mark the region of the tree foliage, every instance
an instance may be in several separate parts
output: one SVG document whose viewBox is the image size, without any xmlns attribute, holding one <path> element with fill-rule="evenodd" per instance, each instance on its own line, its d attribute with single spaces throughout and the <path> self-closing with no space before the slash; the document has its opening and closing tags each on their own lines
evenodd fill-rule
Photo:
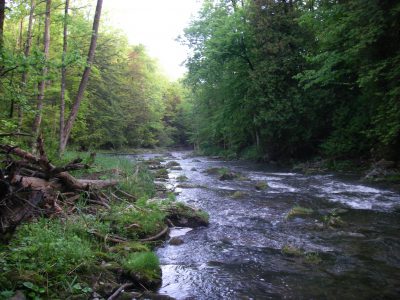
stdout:
<svg viewBox="0 0 400 300">
<path fill-rule="evenodd" d="M 315 155 L 324 155 L 335 158 L 361 157 L 385 157 L 398 159 L 400 135 L 399 92 L 400 88 L 399 47 L 399 4 L 394 1 L 362 0 L 348 1 L 282 1 L 266 0 L 244 1 L 210 0 L 205 2 L 197 17 L 186 30 L 182 40 L 193 51 L 187 62 L 189 72 L 186 82 L 192 88 L 193 98 L 192 113 L 196 118 L 191 131 L 191 140 L 206 152 L 225 151 L 233 155 L 249 153 L 254 156 L 272 159 L 309 157 Z"/>
<path fill-rule="evenodd" d="M 63 69 L 65 73 L 65 116 L 69 115 L 78 91 L 83 70 L 87 65 L 86 59 L 91 37 L 94 6 L 94 1 L 86 2 L 71 0 L 69 12 L 65 17 L 65 0 L 51 0 L 50 29 L 51 35 L 48 58 L 43 51 L 43 33 L 45 21 L 46 3 L 43 1 L 19 0 L 6 3 L 4 34 L 4 45 L 1 49 L 0 92 L 0 120 L 2 133 L 18 131 L 31 132 L 35 117 L 39 112 L 37 108 L 38 83 L 43 81 L 46 85 L 43 101 L 42 118 L 40 129 L 46 136 L 46 140 L 56 148 L 60 129 L 61 81 Z M 133 147 L 152 147 L 186 142 L 181 124 L 183 116 L 181 107 L 185 101 L 184 90 L 179 83 L 172 83 L 161 72 L 156 61 L 149 56 L 142 45 L 130 45 L 125 36 L 111 27 L 101 25 L 97 45 L 96 53 L 89 79 L 89 83 L 80 106 L 71 134 L 71 143 L 82 148 L 98 147 L 117 148 L 128 146 Z M 30 11 L 33 6 L 32 47 L 28 53 L 24 52 L 28 41 L 28 23 Z M 65 23 L 67 23 L 68 47 L 63 60 L 63 36 Z M 17 111 L 21 111 L 20 117 Z"/>
</svg>

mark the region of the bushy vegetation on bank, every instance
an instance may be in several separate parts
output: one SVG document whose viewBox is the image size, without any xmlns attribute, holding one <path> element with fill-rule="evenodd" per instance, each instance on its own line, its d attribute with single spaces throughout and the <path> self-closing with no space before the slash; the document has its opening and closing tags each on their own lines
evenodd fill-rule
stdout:
<svg viewBox="0 0 400 300">
<path fill-rule="evenodd" d="M 144 164 L 117 157 L 100 155 L 95 161 L 92 170 L 76 171 L 74 175 L 85 178 L 118 179 L 118 186 L 103 191 L 109 200 L 109 207 L 91 204 L 85 192 L 71 205 L 60 201 L 59 205 L 63 210 L 49 218 L 40 215 L 18 226 L 8 241 L 0 246 L 0 299 L 7 299 L 19 291 L 23 293 L 30 299 L 65 299 L 69 297 L 83 299 L 89 298 L 95 292 L 103 297 L 108 297 L 122 284 L 129 282 L 131 289 L 140 290 L 144 288 L 155 289 L 161 283 L 161 271 L 157 257 L 152 250 L 167 233 L 168 224 L 167 219 L 170 214 L 173 218 L 181 213 L 173 207 L 180 207 L 183 212 L 186 206 L 174 203 L 175 198 L 166 196 L 164 201 L 148 201 L 155 193 L 154 177 Z M 72 153 L 67 153 L 66 157 L 72 157 Z M 86 160 L 91 159 L 87 155 Z"/>
</svg>

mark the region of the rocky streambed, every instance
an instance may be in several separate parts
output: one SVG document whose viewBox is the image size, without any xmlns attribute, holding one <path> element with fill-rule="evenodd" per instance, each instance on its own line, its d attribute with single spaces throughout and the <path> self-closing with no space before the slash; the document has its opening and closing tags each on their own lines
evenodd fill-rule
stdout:
<svg viewBox="0 0 400 300">
<path fill-rule="evenodd" d="M 177 200 L 203 209 L 210 214 L 210 226 L 191 229 L 189 225 L 172 229 L 170 241 L 158 249 L 157 253 L 161 260 L 163 275 L 160 293 L 178 299 L 335 299 L 340 297 L 344 299 L 397 299 L 400 295 L 400 195 L 396 192 L 362 184 L 356 180 L 340 179 L 332 175 L 306 175 L 244 162 L 228 162 L 216 159 L 191 156 L 189 152 L 172 152 L 164 164 L 169 164 L 169 173 L 162 183 L 177 193 Z"/>
</svg>

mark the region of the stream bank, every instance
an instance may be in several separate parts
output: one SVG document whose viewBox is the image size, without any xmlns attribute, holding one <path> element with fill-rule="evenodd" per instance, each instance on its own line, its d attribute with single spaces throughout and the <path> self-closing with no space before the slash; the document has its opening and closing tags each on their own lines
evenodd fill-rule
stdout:
<svg viewBox="0 0 400 300">
<path fill-rule="evenodd" d="M 0 204 L 10 210 L 5 201 L 10 201 L 12 195 L 28 205 L 29 215 L 6 232 L 1 232 L 0 237 L 7 237 L 7 241 L 0 244 L 0 299 L 115 299 L 123 297 L 147 299 L 153 295 L 147 290 L 156 290 L 161 284 L 161 271 L 158 258 L 153 251 L 168 236 L 169 228 L 180 225 L 203 226 L 208 225 L 208 215 L 200 210 L 175 202 L 175 197 L 165 188 L 160 189 L 161 185 L 155 185 L 153 177 L 160 177 L 156 170 L 153 175 L 148 169 L 148 163 L 109 156 L 98 156 L 91 169 L 85 168 L 72 172 L 75 177 L 84 180 L 112 181 L 113 185 L 105 189 L 80 189 L 73 192 L 60 188 L 50 202 L 46 197 L 35 206 L 23 197 L 30 199 L 32 193 L 38 193 L 34 186 L 27 186 L 23 193 L 6 193 L 6 197 L 1 199 Z M 44 178 L 40 182 L 47 186 L 51 181 Z M 49 203 L 58 209 L 49 210 Z M 91 156 L 83 158 L 85 161 L 92 160 Z M 53 184 L 57 183 L 56 179 L 50 179 Z"/>
</svg>

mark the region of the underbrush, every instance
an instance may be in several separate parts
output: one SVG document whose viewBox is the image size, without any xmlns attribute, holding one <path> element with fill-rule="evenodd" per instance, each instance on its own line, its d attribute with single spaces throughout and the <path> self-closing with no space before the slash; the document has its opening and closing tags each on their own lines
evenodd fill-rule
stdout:
<svg viewBox="0 0 400 300">
<path fill-rule="evenodd" d="M 9 243 L 0 245 L 0 299 L 9 299 L 19 290 L 29 299 L 64 299 L 68 298 L 87 299 L 94 291 L 107 298 L 120 284 L 122 278 L 143 278 L 138 284 L 146 287 L 146 279 L 158 283 L 161 276 L 158 259 L 151 250 L 158 242 L 141 243 L 140 239 L 150 237 L 158 233 L 166 227 L 166 213 L 163 205 L 155 203 L 147 203 L 148 198 L 154 196 L 155 188 L 152 175 L 143 164 L 116 157 L 99 155 L 92 164 L 92 169 L 73 172 L 76 177 L 95 179 L 116 179 L 120 182 L 117 187 L 103 192 L 109 199 L 109 209 L 102 206 L 89 205 L 84 192 L 72 210 L 66 207 L 56 217 L 48 219 L 40 217 L 18 227 Z M 71 153 L 67 153 L 65 161 L 71 161 Z M 86 155 L 81 158 L 86 162 L 91 158 Z"/>
</svg>

